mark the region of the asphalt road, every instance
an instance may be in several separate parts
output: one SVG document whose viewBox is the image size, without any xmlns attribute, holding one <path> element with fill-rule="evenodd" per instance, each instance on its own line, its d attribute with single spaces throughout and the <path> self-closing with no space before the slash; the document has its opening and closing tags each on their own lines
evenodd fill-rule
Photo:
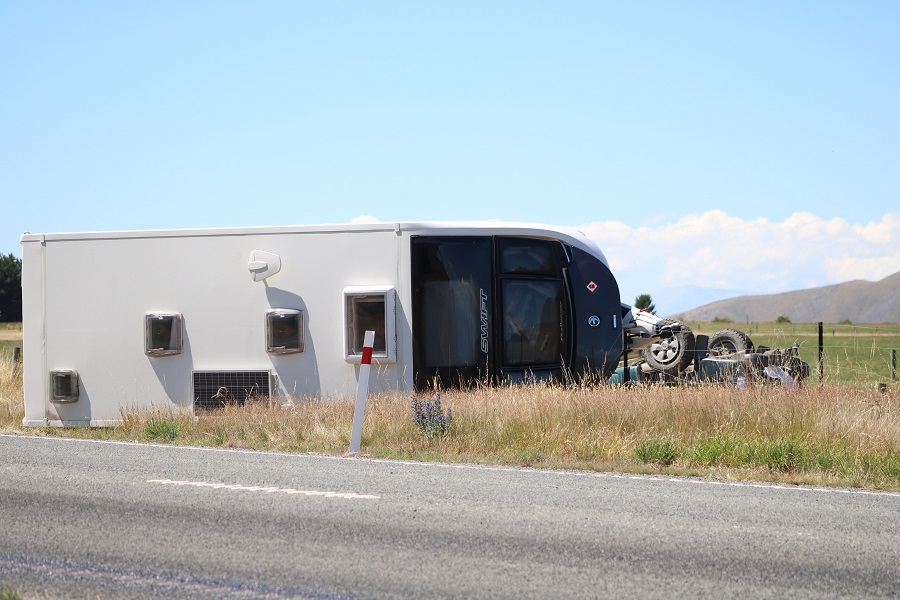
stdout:
<svg viewBox="0 0 900 600">
<path fill-rule="evenodd" d="M 897 597 L 900 592 L 900 494 L 764 484 L 743 484 L 697 479 L 498 468 L 13 436 L 0 436 L 0 582 L 24 593 L 67 598 L 434 598 L 757 597 L 826 598 Z"/>
</svg>

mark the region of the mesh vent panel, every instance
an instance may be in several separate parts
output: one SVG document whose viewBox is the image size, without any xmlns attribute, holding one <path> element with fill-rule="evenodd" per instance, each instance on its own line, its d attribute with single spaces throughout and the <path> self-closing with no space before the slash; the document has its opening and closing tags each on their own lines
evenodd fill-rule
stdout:
<svg viewBox="0 0 900 600">
<path fill-rule="evenodd" d="M 261 397 L 268 397 L 270 393 L 270 373 L 266 370 L 259 371 L 193 371 L 193 389 L 194 407 L 199 408 L 221 408 L 228 404 L 243 405 L 246 400 Z"/>
</svg>

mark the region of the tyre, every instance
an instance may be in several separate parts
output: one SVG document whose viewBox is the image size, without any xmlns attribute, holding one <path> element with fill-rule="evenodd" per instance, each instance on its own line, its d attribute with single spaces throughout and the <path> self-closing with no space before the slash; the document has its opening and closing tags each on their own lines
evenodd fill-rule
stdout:
<svg viewBox="0 0 900 600">
<path fill-rule="evenodd" d="M 672 338 L 661 340 L 642 350 L 641 355 L 648 365 L 655 370 L 671 375 L 675 375 L 684 370 L 694 360 L 695 337 L 690 328 L 682 324 L 680 332 L 676 333 Z M 677 322 L 672 319 L 664 319 L 667 324 Z"/>
<path fill-rule="evenodd" d="M 733 329 L 723 329 L 710 336 L 708 343 L 708 352 L 711 357 L 718 358 L 738 354 L 753 353 L 753 342 L 744 332 Z"/>
</svg>

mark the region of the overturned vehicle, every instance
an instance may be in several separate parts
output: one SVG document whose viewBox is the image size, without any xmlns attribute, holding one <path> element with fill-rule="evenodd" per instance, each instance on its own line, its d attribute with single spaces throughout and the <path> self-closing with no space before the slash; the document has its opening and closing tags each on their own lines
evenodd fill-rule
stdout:
<svg viewBox="0 0 900 600">
<path fill-rule="evenodd" d="M 644 345 L 671 340 L 676 326 L 621 304 L 618 285 L 599 246 L 576 230 L 546 225 L 488 221 L 484 222 L 410 222 L 173 230 L 26 234 L 21 239 L 23 250 L 24 345 L 28 358 L 24 366 L 25 426 L 106 426 L 120 422 L 125 411 L 147 409 L 202 411 L 253 399 L 328 398 L 352 396 L 357 388 L 366 331 L 374 332 L 370 392 L 407 392 L 435 387 L 465 387 L 482 383 L 545 380 L 606 381 L 625 355 Z"/>
<path fill-rule="evenodd" d="M 772 349 L 765 346 L 754 347 L 752 340 L 745 332 L 730 328 L 722 329 L 709 336 L 694 334 L 689 327 L 671 319 L 660 319 L 653 314 L 634 314 L 630 321 L 644 325 L 625 330 L 632 333 L 632 339 L 626 346 L 624 366 L 618 368 L 609 379 L 610 383 L 644 382 L 673 384 L 698 382 L 744 384 L 752 382 L 775 383 L 790 387 L 798 385 L 810 375 L 810 365 L 799 357 L 799 346 Z M 628 350 L 638 350 L 635 362 L 628 365 Z M 629 308 L 632 313 L 638 310 Z"/>
</svg>

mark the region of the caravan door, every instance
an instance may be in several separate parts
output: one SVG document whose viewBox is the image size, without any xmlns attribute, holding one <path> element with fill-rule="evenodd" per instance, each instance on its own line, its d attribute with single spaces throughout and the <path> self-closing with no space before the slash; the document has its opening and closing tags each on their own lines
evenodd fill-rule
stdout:
<svg viewBox="0 0 900 600">
<path fill-rule="evenodd" d="M 413 301 L 413 340 L 414 384 L 418 390 L 438 384 L 442 386 L 466 386 L 476 381 L 490 379 L 490 358 L 493 346 L 493 325 L 492 238 L 488 236 L 469 236 L 451 237 L 430 236 L 412 238 L 411 257 Z"/>
<path fill-rule="evenodd" d="M 467 386 L 476 382 L 519 381 L 532 378 L 558 380 L 568 368 L 571 354 L 570 302 L 565 275 L 568 256 L 561 242 L 540 239 L 494 236 L 473 236 L 457 237 L 425 236 L 412 238 L 414 380 L 417 390 L 434 386 Z"/>
</svg>

